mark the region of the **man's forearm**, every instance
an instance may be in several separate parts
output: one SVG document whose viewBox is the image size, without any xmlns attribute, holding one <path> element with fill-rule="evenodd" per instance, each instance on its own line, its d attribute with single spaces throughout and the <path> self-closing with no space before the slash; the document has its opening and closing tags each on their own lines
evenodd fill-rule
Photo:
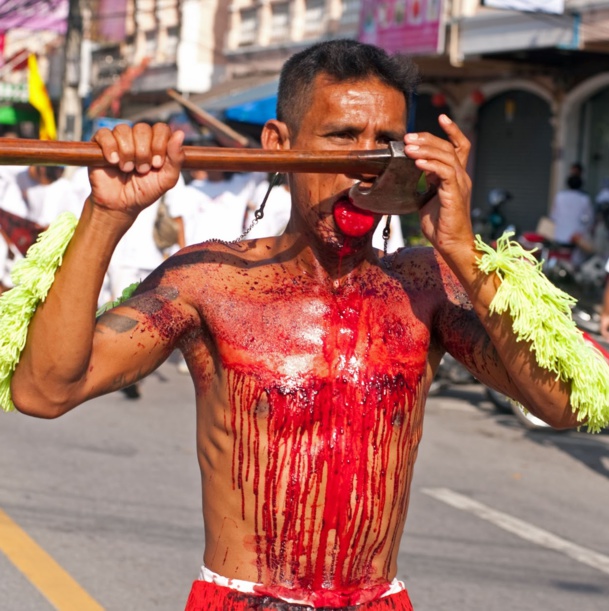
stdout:
<svg viewBox="0 0 609 611">
<path fill-rule="evenodd" d="M 85 205 L 78 225 L 46 299 L 38 308 L 30 324 L 27 342 L 13 377 L 13 397 L 16 405 L 27 396 L 46 395 L 59 404 L 63 403 L 73 387 L 86 373 L 91 353 L 95 323 L 95 313 L 102 282 L 112 254 L 118 242 L 129 226 L 128 218 L 111 217 L 99 210 L 88 200 Z"/>
<path fill-rule="evenodd" d="M 491 304 L 502 281 L 495 273 L 487 274 L 479 269 L 478 260 L 481 255 L 472 244 L 472 248 L 462 249 L 456 256 L 444 258 L 462 284 L 470 299 L 477 315 L 488 334 L 510 379 L 513 397 L 538 413 L 551 424 L 558 428 L 576 426 L 578 422 L 570 407 L 570 397 L 568 384 L 556 381 L 556 375 L 541 367 L 538 363 L 534 352 L 528 343 L 518 340 L 509 315 L 500 315 L 491 313 Z"/>
</svg>

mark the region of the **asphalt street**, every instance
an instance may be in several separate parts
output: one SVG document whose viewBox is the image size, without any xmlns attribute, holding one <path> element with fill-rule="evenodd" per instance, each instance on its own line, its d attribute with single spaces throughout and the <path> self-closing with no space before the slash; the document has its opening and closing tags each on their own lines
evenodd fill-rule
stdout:
<svg viewBox="0 0 609 611">
<path fill-rule="evenodd" d="M 56 421 L 40 421 L 16 413 L 0 414 L 0 611 L 98 611 L 181 611 L 201 561 L 204 536 L 201 518 L 200 484 L 195 452 L 193 391 L 189 376 L 180 375 L 170 361 L 143 382 L 141 400 L 128 400 L 121 392 L 97 399 Z M 398 577 L 406 582 L 416 611 L 606 611 L 609 588 L 609 433 L 592 436 L 582 432 L 527 432 L 511 416 L 496 413 L 478 385 L 470 385 L 428 401 L 423 438 L 413 483 L 409 516 L 400 551 Z"/>
</svg>

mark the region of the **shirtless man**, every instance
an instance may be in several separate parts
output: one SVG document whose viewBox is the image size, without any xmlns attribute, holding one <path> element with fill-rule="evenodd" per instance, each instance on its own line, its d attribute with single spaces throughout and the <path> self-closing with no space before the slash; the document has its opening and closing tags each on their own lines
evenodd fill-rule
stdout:
<svg viewBox="0 0 609 611">
<path fill-rule="evenodd" d="M 348 150 L 385 148 L 388 142 L 405 138 L 407 153 L 438 187 L 438 196 L 420 211 L 422 231 L 435 248 L 404 249 L 385 261 L 370 243 L 379 216 L 357 210 L 347 196 L 354 180 L 373 177 L 319 174 L 291 174 L 292 217 L 284 235 L 232 244 L 214 242 L 188 247 L 169 259 L 144 282 L 132 299 L 94 321 L 96 298 L 114 246 L 140 211 L 174 185 L 180 172 L 182 135 L 162 125 L 117 126 L 113 131 L 101 130 L 95 137 L 112 169 L 91 169 L 92 192 L 51 291 L 32 321 L 27 344 L 12 383 L 14 403 L 25 413 L 51 419 L 89 399 L 137 381 L 155 369 L 178 347 L 186 358 L 196 389 L 197 435 L 206 541 L 201 579 L 195 582 L 186 609 L 213 611 L 232 609 L 306 610 L 313 607 L 361 609 L 412 609 L 406 592 L 395 578 L 398 549 L 404 527 L 427 390 L 444 351 L 450 351 L 483 382 L 512 396 L 556 427 L 575 426 L 566 387 L 538 368 L 526 345 L 515 341 L 509 320 L 488 313 L 499 280 L 478 271 L 469 211 L 470 182 L 465 169 L 470 143 L 446 115 L 439 118 L 447 140 L 424 133 L 406 134 L 407 98 L 413 70 L 376 49 L 351 41 L 333 41 L 310 48 L 288 60 L 281 77 L 277 120 L 268 121 L 261 136 L 265 149 Z"/>
</svg>

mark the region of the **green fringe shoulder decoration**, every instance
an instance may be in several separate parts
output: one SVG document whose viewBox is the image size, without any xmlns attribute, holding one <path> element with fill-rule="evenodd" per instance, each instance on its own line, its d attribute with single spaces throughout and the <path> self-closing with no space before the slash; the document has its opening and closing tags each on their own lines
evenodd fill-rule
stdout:
<svg viewBox="0 0 609 611">
<path fill-rule="evenodd" d="M 29 323 L 38 305 L 45 300 L 54 279 L 56 270 L 61 264 L 66 248 L 74 233 L 78 220 L 72 213 L 64 212 L 45 231 L 40 234 L 35 244 L 30 247 L 25 257 L 14 265 L 11 275 L 15 287 L 0 295 L 0 407 L 6 411 L 14 410 L 10 389 L 11 379 L 25 345 Z"/>
<path fill-rule="evenodd" d="M 506 232 L 497 242 L 496 250 L 484 243 L 480 236 L 476 236 L 476 248 L 483 253 L 478 260 L 479 269 L 487 274 L 496 273 L 502 281 L 490 306 L 491 313 L 507 313 L 512 317 L 514 331 L 519 341 L 529 342 L 539 366 L 555 374 L 557 379 L 570 383 L 571 405 L 579 420 L 586 425 L 589 432 L 598 432 L 609 425 L 609 366 L 600 352 L 586 342 L 572 318 L 571 308 L 577 301 L 553 285 L 541 271 L 541 264 L 531 252 L 524 250 L 519 243 L 509 240 L 514 233 Z"/>
</svg>

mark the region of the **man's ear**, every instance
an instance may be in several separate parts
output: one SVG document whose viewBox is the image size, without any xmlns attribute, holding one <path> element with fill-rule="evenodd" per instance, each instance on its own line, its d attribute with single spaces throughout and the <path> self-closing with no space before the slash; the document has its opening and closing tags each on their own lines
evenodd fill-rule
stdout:
<svg viewBox="0 0 609 611">
<path fill-rule="evenodd" d="M 270 119 L 264 126 L 261 135 L 261 140 L 262 148 L 268 150 L 286 150 L 290 149 L 290 137 L 287 125 L 283 122 L 275 119 Z"/>
</svg>

